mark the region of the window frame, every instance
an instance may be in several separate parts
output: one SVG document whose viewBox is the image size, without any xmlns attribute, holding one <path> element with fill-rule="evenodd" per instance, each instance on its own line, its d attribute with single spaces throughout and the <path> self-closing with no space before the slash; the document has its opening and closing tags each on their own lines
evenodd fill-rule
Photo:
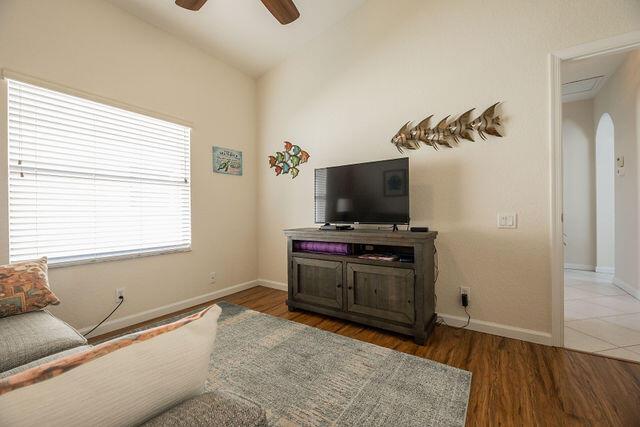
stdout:
<svg viewBox="0 0 640 427">
<path fill-rule="evenodd" d="M 172 116 L 111 99 L 33 77 L 6 69 L 0 69 L 0 125 L 3 130 L 0 134 L 0 161 L 4 166 L 5 170 L 0 179 L 0 197 L 4 197 L 6 201 L 0 208 L 0 220 L 4 224 L 5 236 L 4 242 L 0 247 L 0 260 L 4 263 L 10 263 L 10 192 L 9 175 L 10 171 L 9 140 L 9 99 L 8 80 L 13 80 L 89 101 L 181 126 L 189 129 L 189 158 L 189 175 L 188 179 L 189 191 L 189 243 L 186 247 L 167 248 L 155 250 L 142 250 L 129 253 L 117 254 L 83 259 L 65 260 L 49 262 L 49 268 L 59 268 L 71 266 L 97 264 L 97 263 L 129 260 L 171 254 L 188 253 L 193 250 L 193 227 L 192 164 L 192 145 L 193 125 L 188 121 Z"/>
</svg>

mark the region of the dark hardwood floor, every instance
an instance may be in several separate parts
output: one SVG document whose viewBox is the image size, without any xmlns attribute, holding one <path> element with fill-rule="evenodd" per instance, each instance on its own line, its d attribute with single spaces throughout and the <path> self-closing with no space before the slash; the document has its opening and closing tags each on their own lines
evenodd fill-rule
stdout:
<svg viewBox="0 0 640 427">
<path fill-rule="evenodd" d="M 467 419 L 467 426 L 567 426 L 580 425 L 603 426 L 640 426 L 640 364 L 613 359 L 465 330 L 458 330 L 444 326 L 437 327 L 425 346 L 417 346 L 411 338 L 307 312 L 288 312 L 285 292 L 262 287 L 257 287 L 225 297 L 225 301 L 245 306 L 251 309 L 406 353 L 440 362 L 470 371 L 473 375 Z M 117 331 L 103 336 L 112 336 L 123 332 Z"/>
</svg>

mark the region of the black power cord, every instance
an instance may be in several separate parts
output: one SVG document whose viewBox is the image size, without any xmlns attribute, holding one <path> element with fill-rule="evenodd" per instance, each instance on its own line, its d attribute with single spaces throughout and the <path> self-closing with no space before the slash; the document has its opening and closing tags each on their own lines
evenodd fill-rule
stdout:
<svg viewBox="0 0 640 427">
<path fill-rule="evenodd" d="M 464 310 L 467 316 L 467 320 L 465 324 L 461 326 L 457 327 L 449 325 L 446 322 L 443 318 L 440 318 L 438 323 L 436 324 L 449 327 L 453 329 L 464 329 L 468 327 L 470 323 L 471 318 L 470 314 L 469 314 L 466 306 L 464 306 Z"/>
<path fill-rule="evenodd" d="M 449 325 L 446 322 L 442 317 L 439 317 L 436 324 L 440 326 L 446 326 L 455 329 L 463 329 L 469 326 L 471 318 L 467 308 L 468 306 L 468 295 L 464 294 L 462 302 L 465 312 L 467 316 L 467 321 L 463 326 L 457 327 Z M 434 244 L 434 291 L 439 277 L 439 261 L 437 249 Z M 437 294 L 434 292 L 435 302 L 437 305 Z"/>
<path fill-rule="evenodd" d="M 124 296 L 119 296 L 119 300 L 120 300 L 118 304 L 111 312 L 111 313 L 107 316 L 94 327 L 89 331 L 82 336 L 86 337 L 94 331 L 107 320 L 110 318 L 123 303 L 124 301 Z"/>
</svg>

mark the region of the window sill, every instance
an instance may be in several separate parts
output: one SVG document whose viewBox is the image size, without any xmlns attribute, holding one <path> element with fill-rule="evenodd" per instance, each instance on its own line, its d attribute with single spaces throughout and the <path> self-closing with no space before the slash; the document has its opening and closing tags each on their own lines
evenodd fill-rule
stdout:
<svg viewBox="0 0 640 427">
<path fill-rule="evenodd" d="M 50 261 L 48 265 L 49 269 L 53 269 L 74 266 L 94 264 L 106 262 L 129 260 L 149 257 L 161 255 L 173 254 L 191 252 L 193 248 L 189 247 L 184 248 L 170 249 L 139 253 L 108 256 L 92 259 L 84 259 L 80 260 L 52 262 Z"/>
</svg>

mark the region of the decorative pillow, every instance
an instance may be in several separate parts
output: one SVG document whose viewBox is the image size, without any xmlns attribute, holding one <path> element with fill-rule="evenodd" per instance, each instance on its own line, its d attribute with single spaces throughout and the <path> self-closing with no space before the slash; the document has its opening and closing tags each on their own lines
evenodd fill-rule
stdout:
<svg viewBox="0 0 640 427">
<path fill-rule="evenodd" d="M 50 304 L 55 305 L 59 304 L 60 302 L 53 292 L 49 289 L 47 258 L 43 257 L 38 260 L 32 261 L 28 261 L 5 265 L 0 265 L 0 317 L 5 317 L 17 314 L 40 310 Z"/>
<path fill-rule="evenodd" d="M 93 347 L 89 350 L 64 357 L 27 370 L 0 380 L 0 425 L 21 426 L 45 425 L 54 426 L 109 426 L 138 425 L 181 402 L 202 393 L 207 375 L 221 309 L 216 304 L 200 312 L 172 323 L 121 337 Z"/>
</svg>

